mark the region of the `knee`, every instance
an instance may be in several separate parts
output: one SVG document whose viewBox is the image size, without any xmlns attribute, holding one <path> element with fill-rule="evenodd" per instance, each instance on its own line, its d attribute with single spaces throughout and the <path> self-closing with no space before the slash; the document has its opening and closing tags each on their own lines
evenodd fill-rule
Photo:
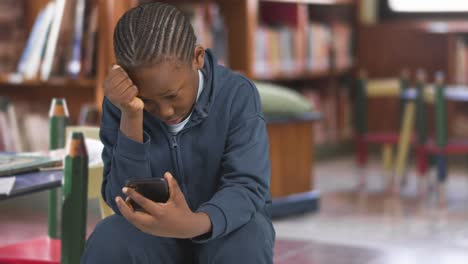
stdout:
<svg viewBox="0 0 468 264">
<path fill-rule="evenodd" d="M 137 230 L 121 216 L 117 215 L 114 215 L 100 221 L 87 241 L 84 253 L 82 257 L 81 263 L 131 263 L 128 261 L 128 250 L 131 243 L 131 233 Z"/>
<path fill-rule="evenodd" d="M 223 243 L 228 247 L 234 248 L 238 248 L 239 252 L 249 252 L 247 253 L 258 251 L 259 248 L 272 249 L 274 244 L 275 234 L 271 221 L 266 219 L 263 215 L 257 213 L 252 220 L 242 227 L 227 236 L 223 239 Z"/>
<path fill-rule="evenodd" d="M 207 258 L 211 261 L 206 261 L 206 263 L 242 263 L 246 264 L 251 263 L 257 263 L 261 264 L 272 263 L 275 234 L 271 221 L 266 219 L 263 215 L 257 213 L 251 221 L 239 229 L 224 237 L 210 242 L 211 245 L 207 245 L 202 252 L 202 259 Z"/>
</svg>

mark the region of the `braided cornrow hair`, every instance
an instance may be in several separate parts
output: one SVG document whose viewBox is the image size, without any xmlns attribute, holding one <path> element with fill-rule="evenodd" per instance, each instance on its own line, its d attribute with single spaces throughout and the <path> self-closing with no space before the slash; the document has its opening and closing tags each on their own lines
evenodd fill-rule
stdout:
<svg viewBox="0 0 468 264">
<path fill-rule="evenodd" d="M 131 9 L 124 14 L 117 23 L 114 34 L 114 49 L 118 65 L 128 69 L 146 65 L 156 64 L 171 59 L 177 59 L 182 62 L 189 62 L 193 59 L 193 54 L 196 42 L 196 36 L 188 18 L 179 10 L 173 6 L 166 4 L 156 2 L 141 5 Z"/>
</svg>

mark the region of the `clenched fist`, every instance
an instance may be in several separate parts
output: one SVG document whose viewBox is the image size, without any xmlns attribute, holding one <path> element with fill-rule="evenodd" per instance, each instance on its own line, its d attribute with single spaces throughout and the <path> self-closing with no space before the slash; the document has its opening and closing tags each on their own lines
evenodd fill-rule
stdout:
<svg viewBox="0 0 468 264">
<path fill-rule="evenodd" d="M 138 91 L 137 87 L 135 86 L 130 78 L 123 68 L 118 65 L 114 65 L 110 73 L 104 81 L 103 87 L 104 89 L 104 95 L 117 107 L 123 112 L 132 113 L 138 112 L 143 110 L 144 104 L 142 100 L 137 97 Z"/>
</svg>

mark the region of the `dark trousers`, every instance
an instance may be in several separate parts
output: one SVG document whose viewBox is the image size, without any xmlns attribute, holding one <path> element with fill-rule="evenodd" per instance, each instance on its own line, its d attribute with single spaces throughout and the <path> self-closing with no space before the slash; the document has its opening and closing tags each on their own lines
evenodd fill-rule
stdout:
<svg viewBox="0 0 468 264">
<path fill-rule="evenodd" d="M 140 231 L 121 216 L 117 215 L 110 216 L 99 223 L 88 240 L 81 260 L 82 264 L 95 264 L 111 263 L 116 264 L 123 263 L 127 264 L 146 263 L 156 264 L 197 263 L 203 264 L 216 263 L 227 264 L 231 263 L 240 264 L 268 264 L 273 263 L 273 250 L 275 234 L 271 221 L 266 219 L 262 214 L 257 213 L 250 222 L 226 236 L 203 243 L 196 243 L 190 240 L 182 239 L 163 238 L 146 234 Z"/>
</svg>

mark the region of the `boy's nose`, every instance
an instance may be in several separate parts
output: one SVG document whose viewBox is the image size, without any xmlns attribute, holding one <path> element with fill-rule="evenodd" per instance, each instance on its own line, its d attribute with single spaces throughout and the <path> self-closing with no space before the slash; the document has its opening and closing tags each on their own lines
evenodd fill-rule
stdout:
<svg viewBox="0 0 468 264">
<path fill-rule="evenodd" d="M 160 106 L 160 114 L 162 118 L 163 119 L 167 121 L 171 119 L 173 117 L 175 113 L 174 108 L 168 105 L 164 106 Z"/>
</svg>

